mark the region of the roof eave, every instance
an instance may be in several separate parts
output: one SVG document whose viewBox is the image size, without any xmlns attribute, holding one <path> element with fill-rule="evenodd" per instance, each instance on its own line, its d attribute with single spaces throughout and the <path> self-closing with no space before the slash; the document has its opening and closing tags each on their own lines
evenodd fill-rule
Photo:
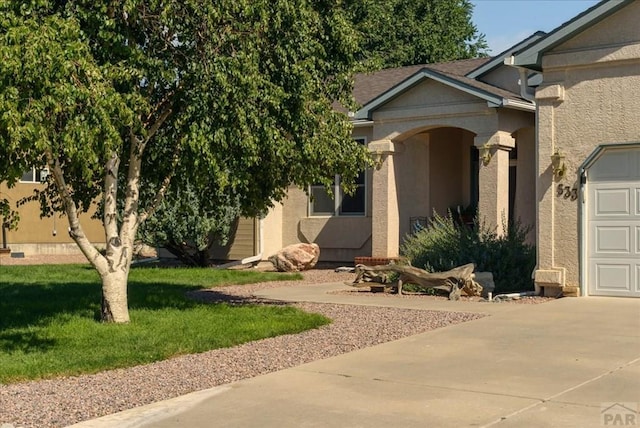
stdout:
<svg viewBox="0 0 640 428">
<path fill-rule="evenodd" d="M 503 65 L 504 63 L 504 59 L 510 56 L 514 53 L 531 45 L 543 37 L 546 33 L 538 30 L 536 33 L 521 41 L 502 52 L 486 63 L 466 74 L 466 77 L 474 79 L 482 76 Z"/>
<path fill-rule="evenodd" d="M 544 53 L 552 49 L 581 32 L 587 27 L 596 23 L 609 16 L 635 0 L 604 0 L 551 32 L 541 39 L 511 57 L 510 65 L 526 68 L 537 71 L 542 71 L 542 57 Z"/>
<path fill-rule="evenodd" d="M 395 87 L 365 105 L 355 113 L 354 119 L 367 120 L 371 120 L 371 112 L 380 106 L 385 104 L 398 96 L 425 79 L 429 78 L 477 97 L 483 99 L 489 103 L 498 106 L 503 104 L 503 98 L 481 89 L 470 86 L 453 78 L 425 68 L 419 71 L 409 78 Z"/>
</svg>

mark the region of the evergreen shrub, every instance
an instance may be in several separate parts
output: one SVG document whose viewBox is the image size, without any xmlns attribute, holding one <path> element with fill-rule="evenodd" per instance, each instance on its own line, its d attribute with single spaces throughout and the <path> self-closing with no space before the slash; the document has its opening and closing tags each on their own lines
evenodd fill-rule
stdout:
<svg viewBox="0 0 640 428">
<path fill-rule="evenodd" d="M 424 269 L 430 272 L 446 271 L 458 266 L 474 262 L 477 272 L 492 272 L 496 288 L 494 294 L 511 292 L 530 291 L 534 289 L 531 275 L 535 265 L 535 247 L 525 241 L 529 229 L 518 222 L 505 226 L 506 234 L 499 236 L 495 229 L 477 220 L 474 227 L 456 222 L 452 215 L 442 216 L 434 213 L 427 226 L 406 237 L 401 247 L 401 254 L 408 259 L 413 266 Z"/>
</svg>

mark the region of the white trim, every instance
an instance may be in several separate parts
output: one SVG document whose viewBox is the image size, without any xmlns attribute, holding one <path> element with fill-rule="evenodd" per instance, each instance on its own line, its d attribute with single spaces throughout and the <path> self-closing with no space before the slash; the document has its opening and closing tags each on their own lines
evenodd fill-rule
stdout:
<svg viewBox="0 0 640 428">
<path fill-rule="evenodd" d="M 508 108 L 519 110 L 527 111 L 531 111 L 536 112 L 536 106 L 535 102 L 527 102 L 518 100 L 510 99 L 504 99 L 503 103 L 503 107 Z"/>
<path fill-rule="evenodd" d="M 352 120 L 352 125 L 354 128 L 358 128 L 363 127 L 370 126 L 374 125 L 375 122 L 371 120 Z"/>
<path fill-rule="evenodd" d="M 50 172 L 49 172 L 49 167 L 45 166 L 41 168 L 32 167 L 31 172 L 33 179 L 31 180 L 22 180 L 22 177 L 18 181 L 18 183 L 27 184 L 41 184 L 45 183 L 48 176 Z M 25 172 L 23 176 L 29 172 Z M 41 178 L 44 177 L 44 180 Z M 40 178 L 39 180 L 36 178 Z"/>
</svg>

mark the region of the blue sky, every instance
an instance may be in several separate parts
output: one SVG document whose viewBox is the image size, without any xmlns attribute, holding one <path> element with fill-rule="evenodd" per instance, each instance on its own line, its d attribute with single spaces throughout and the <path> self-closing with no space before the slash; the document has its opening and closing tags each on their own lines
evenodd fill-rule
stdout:
<svg viewBox="0 0 640 428">
<path fill-rule="evenodd" d="M 474 4 L 473 21 L 480 33 L 484 33 L 490 49 L 490 54 L 496 55 L 539 30 L 548 32 L 599 2 L 595 0 L 470 0 Z"/>
</svg>

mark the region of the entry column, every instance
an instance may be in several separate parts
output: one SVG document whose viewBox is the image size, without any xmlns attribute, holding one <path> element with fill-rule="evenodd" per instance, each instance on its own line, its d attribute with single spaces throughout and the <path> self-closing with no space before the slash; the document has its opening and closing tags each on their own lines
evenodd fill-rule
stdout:
<svg viewBox="0 0 640 428">
<path fill-rule="evenodd" d="M 377 163 L 373 172 L 372 207 L 372 257 L 395 257 L 399 255 L 399 211 L 396 184 L 396 175 L 394 161 L 394 157 L 403 151 L 403 143 L 395 143 L 390 140 L 379 140 L 369 143 L 368 147 Z"/>
<path fill-rule="evenodd" d="M 515 140 L 508 132 L 498 131 L 496 133 L 479 135 L 475 137 L 474 144 L 478 149 L 480 153 L 479 186 L 479 196 L 478 209 L 481 221 L 486 221 L 489 226 L 496 227 L 499 235 L 504 234 L 503 220 L 507 220 L 509 216 L 509 153 L 515 146 Z"/>
</svg>

